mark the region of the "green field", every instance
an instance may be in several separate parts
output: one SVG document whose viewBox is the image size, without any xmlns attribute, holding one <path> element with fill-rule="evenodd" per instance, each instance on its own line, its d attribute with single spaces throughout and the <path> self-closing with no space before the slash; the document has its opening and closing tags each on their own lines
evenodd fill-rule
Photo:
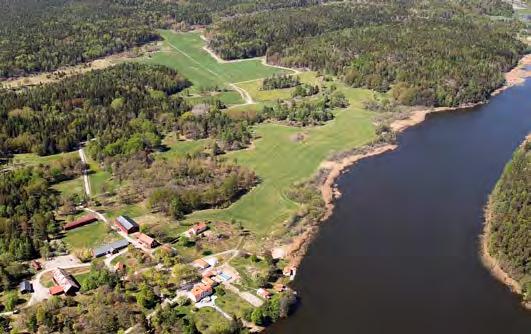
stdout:
<svg viewBox="0 0 531 334">
<path fill-rule="evenodd" d="M 196 96 L 185 97 L 185 99 L 189 104 L 193 105 L 203 103 L 211 104 L 215 100 L 220 100 L 223 104 L 228 105 L 235 105 L 244 103 L 241 96 L 238 92 L 234 91 L 227 91 L 225 92 L 220 92 L 216 94 L 212 94 Z"/>
<path fill-rule="evenodd" d="M 52 163 L 64 157 L 78 156 L 78 151 L 72 151 L 74 152 L 63 153 L 45 156 L 40 156 L 36 154 L 32 153 L 16 154 L 13 159 L 13 164 L 26 166 L 47 165 Z"/>
<path fill-rule="evenodd" d="M 244 300 L 234 293 L 228 290 L 225 290 L 225 294 L 222 296 L 218 296 L 214 303 L 221 308 L 225 312 L 226 312 L 236 318 L 240 318 L 240 319 L 244 318 L 245 314 L 252 311 L 254 307 L 246 301 Z"/>
<path fill-rule="evenodd" d="M 281 231 L 282 224 L 300 209 L 300 205 L 286 198 L 287 192 L 293 184 L 307 180 L 317 172 L 321 163 L 333 153 L 352 149 L 368 143 L 376 137 L 371 113 L 363 109 L 363 101 L 372 98 L 372 92 L 368 90 L 348 88 L 337 81 L 333 83 L 349 98 L 351 104 L 349 108 L 335 111 L 335 119 L 322 126 L 306 128 L 301 128 L 272 123 L 258 125 L 254 129 L 257 139 L 251 149 L 232 152 L 224 156 L 228 160 L 248 167 L 255 171 L 261 180 L 260 184 L 228 208 L 199 211 L 188 216 L 186 223 L 201 220 L 219 220 L 229 222 L 236 219 L 260 237 Z M 243 114 L 256 114 L 263 104 L 290 97 L 292 89 L 265 91 L 260 90 L 263 78 L 285 70 L 263 65 L 259 59 L 246 60 L 242 62 L 220 63 L 202 48 L 205 44 L 198 32 L 178 33 L 167 31 L 160 31 L 165 41 L 164 49 L 145 61 L 166 65 L 177 70 L 194 83 L 194 89 L 189 92 L 196 95 L 200 88 L 214 85 L 226 87 L 235 84 L 247 91 L 258 103 L 230 108 L 227 112 L 233 117 Z M 179 141 L 173 138 L 164 142 L 170 149 L 157 156 L 170 158 L 201 151 L 208 145 L 208 141 Z M 303 83 L 318 84 L 320 79 L 311 71 L 298 74 Z M 139 207 L 131 207 L 131 213 L 141 214 Z M 303 134 L 304 140 L 300 141 L 295 140 L 298 134 Z"/>
<path fill-rule="evenodd" d="M 216 86 L 227 88 L 227 84 L 258 79 L 266 77 L 276 73 L 287 72 L 274 67 L 264 65 L 260 59 L 254 59 L 237 62 L 227 63 L 220 63 L 204 50 L 205 43 L 200 37 L 200 33 L 196 32 L 178 33 L 167 30 L 163 30 L 159 32 L 164 39 L 164 50 L 157 53 L 145 62 L 165 65 L 175 69 L 181 73 L 193 83 L 196 89 Z"/>
<path fill-rule="evenodd" d="M 80 195 L 80 196 L 84 194 L 84 188 L 83 179 L 82 177 L 78 177 L 78 178 L 66 181 L 61 182 L 53 185 L 52 188 L 58 191 L 64 196 L 68 197 L 74 195 Z"/>
<path fill-rule="evenodd" d="M 106 192 L 111 192 L 115 190 L 117 186 L 117 182 L 114 182 L 111 177 L 112 177 L 111 173 L 102 169 L 98 163 L 90 158 L 89 157 L 87 162 L 91 172 L 89 174 L 89 179 L 92 195 L 95 196 L 102 194 Z"/>
<path fill-rule="evenodd" d="M 113 241 L 119 239 L 119 236 L 115 232 L 109 231 L 108 226 L 106 223 L 99 221 L 68 231 L 65 240 L 71 249 L 75 249 L 90 248 L 96 247 L 104 243 Z"/>
<path fill-rule="evenodd" d="M 299 128 L 276 124 L 263 124 L 256 127 L 256 134 L 259 138 L 255 143 L 254 149 L 233 152 L 227 155 L 228 159 L 249 167 L 255 171 L 261 179 L 261 183 L 254 189 L 228 208 L 200 211 L 189 216 L 187 220 L 218 220 L 229 221 L 235 219 L 241 222 L 245 227 L 262 236 L 270 233 L 278 227 L 299 209 L 299 205 L 286 197 L 286 193 L 294 183 L 306 180 L 316 173 L 321 163 L 334 152 L 345 151 L 365 144 L 376 138 L 372 121 L 372 115 L 362 108 L 362 101 L 370 98 L 372 94 L 370 90 L 348 88 L 338 85 L 348 97 L 351 104 L 349 108 L 337 111 L 335 115 L 335 119 L 323 126 L 308 128 Z M 303 133 L 305 137 L 304 141 L 297 142 L 292 138 L 299 133 Z"/>
<path fill-rule="evenodd" d="M 220 313 L 213 309 L 209 307 L 203 307 L 193 314 L 193 318 L 195 322 L 196 326 L 200 333 L 206 334 L 229 333 L 230 323 L 227 319 L 223 317 Z"/>
</svg>

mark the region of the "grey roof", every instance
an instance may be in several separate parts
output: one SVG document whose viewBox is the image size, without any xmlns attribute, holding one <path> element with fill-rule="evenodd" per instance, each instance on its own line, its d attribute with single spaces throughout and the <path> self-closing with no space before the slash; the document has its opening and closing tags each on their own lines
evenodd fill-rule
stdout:
<svg viewBox="0 0 531 334">
<path fill-rule="evenodd" d="M 139 225 L 130 218 L 126 216 L 119 216 L 117 219 L 117 220 L 121 226 L 122 225 L 126 230 L 129 230 L 135 227 L 139 227 L 137 226 Z"/>
<path fill-rule="evenodd" d="M 113 251 L 122 249 L 128 246 L 130 242 L 126 239 L 122 239 L 117 241 L 116 241 L 109 244 L 100 246 L 94 249 L 93 253 L 95 257 L 99 257 L 113 252 Z"/>
<path fill-rule="evenodd" d="M 28 280 L 24 280 L 20 283 L 19 288 L 19 290 L 22 291 L 33 291 L 31 282 L 27 281 Z"/>
</svg>

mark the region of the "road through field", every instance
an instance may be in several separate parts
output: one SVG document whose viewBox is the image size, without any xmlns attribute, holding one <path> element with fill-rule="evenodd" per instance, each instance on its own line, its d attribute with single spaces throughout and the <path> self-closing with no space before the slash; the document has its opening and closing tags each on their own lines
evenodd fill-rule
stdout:
<svg viewBox="0 0 531 334">
<path fill-rule="evenodd" d="M 79 154 L 80 158 L 84 165 L 83 169 L 83 173 L 84 189 L 87 196 L 91 196 L 91 190 L 90 183 L 88 175 L 88 166 L 86 156 L 83 148 L 80 148 L 78 152 L 79 152 Z"/>
</svg>

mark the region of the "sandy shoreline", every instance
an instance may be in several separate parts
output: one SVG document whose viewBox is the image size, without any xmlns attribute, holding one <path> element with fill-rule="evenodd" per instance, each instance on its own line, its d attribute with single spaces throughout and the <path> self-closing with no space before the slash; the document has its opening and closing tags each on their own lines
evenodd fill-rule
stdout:
<svg viewBox="0 0 531 334">
<path fill-rule="evenodd" d="M 485 211 L 485 216 L 484 229 L 483 233 L 480 237 L 480 255 L 483 265 L 487 268 L 494 278 L 507 286 L 514 293 L 521 295 L 523 294 L 522 287 L 519 282 L 514 279 L 506 272 L 502 268 L 498 260 L 491 255 L 488 250 L 488 237 L 490 234 L 491 221 L 492 213 L 490 208 L 491 206 L 490 198 Z M 522 304 L 526 309 L 531 310 L 531 302 L 522 301 Z"/>
<path fill-rule="evenodd" d="M 321 165 L 321 169 L 329 170 L 326 177 L 320 188 L 321 193 L 326 206 L 326 210 L 321 220 L 317 222 L 301 235 L 295 238 L 286 248 L 287 257 L 291 266 L 298 266 L 302 260 L 309 245 L 318 232 L 318 225 L 329 218 L 333 212 L 334 206 L 334 199 L 338 197 L 339 193 L 335 186 L 335 182 L 342 172 L 364 158 L 375 156 L 395 149 L 399 146 L 392 144 L 377 146 L 362 154 L 356 154 L 348 156 L 338 161 L 324 161 Z M 411 127 L 421 123 L 425 120 L 428 114 L 438 112 L 446 112 L 465 109 L 480 105 L 487 102 L 479 102 L 472 104 L 466 104 L 456 107 L 446 107 L 430 108 L 413 111 L 407 118 L 394 121 L 389 125 L 394 132 L 399 133 Z M 505 74 L 506 84 L 493 92 L 490 96 L 495 96 L 510 87 L 524 83 L 526 78 L 531 77 L 531 69 L 526 68 L 531 66 L 531 54 L 526 54 L 519 62 L 517 66 Z"/>
</svg>

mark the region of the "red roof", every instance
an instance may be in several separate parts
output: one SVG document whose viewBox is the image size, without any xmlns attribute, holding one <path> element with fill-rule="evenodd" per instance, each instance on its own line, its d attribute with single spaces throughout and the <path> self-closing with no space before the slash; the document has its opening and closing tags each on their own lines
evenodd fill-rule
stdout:
<svg viewBox="0 0 531 334">
<path fill-rule="evenodd" d="M 49 287 L 49 291 L 50 295 L 56 295 L 60 294 L 64 292 L 64 290 L 62 286 L 56 285 L 58 286 L 54 286 L 50 288 Z"/>
<path fill-rule="evenodd" d="M 154 244 L 155 240 L 149 236 L 145 234 L 141 233 L 137 236 L 137 238 L 138 240 L 143 243 L 150 246 Z"/>
<path fill-rule="evenodd" d="M 206 230 L 208 226 L 203 221 L 192 226 L 190 230 L 195 234 L 198 234 Z"/>
<path fill-rule="evenodd" d="M 64 225 L 64 229 L 67 230 L 82 226 L 93 222 L 98 220 L 98 219 L 95 215 L 91 214 L 82 217 L 72 222 L 68 223 Z"/>
</svg>

